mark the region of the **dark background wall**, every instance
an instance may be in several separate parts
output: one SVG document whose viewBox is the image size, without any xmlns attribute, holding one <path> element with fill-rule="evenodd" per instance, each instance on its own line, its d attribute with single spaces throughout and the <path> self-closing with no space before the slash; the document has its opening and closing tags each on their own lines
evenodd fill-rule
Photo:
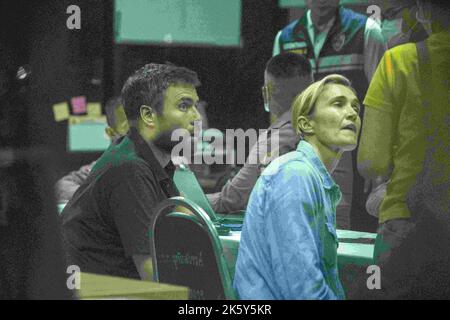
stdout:
<svg viewBox="0 0 450 320">
<path fill-rule="evenodd" d="M 0 2 L 0 146 L 14 147 L 24 143 L 26 139 L 28 126 L 27 119 L 27 108 L 25 105 L 25 88 L 14 78 L 19 66 L 28 62 L 29 48 L 27 41 L 27 28 L 25 25 L 24 10 L 21 8 L 24 2 L 19 0 L 11 3 L 4 1 Z"/>
<path fill-rule="evenodd" d="M 146 63 L 168 61 L 196 70 L 202 82 L 198 95 L 209 103 L 207 112 L 210 126 L 220 129 L 231 128 L 265 128 L 269 122 L 268 114 L 262 112 L 261 86 L 263 82 L 264 65 L 271 55 L 273 40 L 277 30 L 288 22 L 288 10 L 279 8 L 276 0 L 243 0 L 241 25 L 242 47 L 236 48 L 169 46 L 141 46 L 113 45 L 113 0 L 43 0 L 37 1 L 2 1 L 1 19 L 2 51 L 11 51 L 12 59 L 3 59 L 1 63 L 13 70 L 22 64 L 29 64 L 32 74 L 24 92 L 20 96 L 23 101 L 20 105 L 10 100 L 14 107 L 12 120 L 18 127 L 9 131 L 13 135 L 12 139 L 16 145 L 48 145 L 59 155 L 59 175 L 96 159 L 100 153 L 66 153 L 67 121 L 56 123 L 53 118 L 52 104 L 69 100 L 72 96 L 85 95 L 91 101 L 104 101 L 114 94 L 119 94 L 124 81 L 134 70 Z M 70 30 L 66 27 L 67 7 L 74 4 L 81 8 L 81 30 Z"/>
<path fill-rule="evenodd" d="M 168 61 L 196 70 L 203 85 L 199 89 L 199 96 L 208 102 L 207 114 L 210 126 L 223 130 L 227 128 L 266 128 L 269 123 L 269 115 L 262 111 L 261 88 L 265 63 L 271 56 L 273 41 L 277 31 L 288 23 L 290 19 L 299 16 L 303 10 L 279 8 L 277 0 L 242 0 L 241 36 L 243 46 L 236 48 L 204 47 L 193 47 L 174 45 L 155 46 L 117 45 L 113 44 L 113 0 L 2 0 L 0 4 L 0 72 L 12 76 L 20 65 L 27 65 L 32 72 L 26 81 L 9 81 L 10 93 L 0 96 L 0 144 L 19 147 L 29 145 L 33 146 L 46 145 L 56 152 L 58 165 L 56 171 L 58 177 L 96 159 L 101 153 L 70 153 L 66 152 L 67 122 L 54 122 L 52 105 L 64 101 L 69 101 L 72 96 L 84 95 L 91 101 L 105 101 L 113 95 L 118 95 L 125 79 L 136 69 L 146 63 Z M 68 16 L 66 8 L 73 4 L 81 7 L 81 30 L 70 30 L 65 26 Z"/>
<path fill-rule="evenodd" d="M 199 75 L 202 85 L 199 89 L 199 96 L 208 102 L 208 118 L 210 125 L 219 129 L 232 128 L 258 128 L 267 127 L 268 121 L 268 115 L 262 112 L 261 87 L 263 83 L 263 75 L 265 63 L 271 56 L 274 37 L 279 27 L 287 23 L 287 10 L 278 8 L 277 1 L 265 0 L 243 0 L 242 5 L 241 34 L 243 44 L 241 48 L 188 47 L 184 46 L 115 46 L 116 57 L 115 62 L 114 92 L 118 93 L 123 82 L 130 73 L 139 66 L 152 61 L 162 62 L 169 61 L 179 65 L 183 65 L 196 71 Z"/>
<path fill-rule="evenodd" d="M 99 0 L 82 0 L 78 1 L 56 0 L 26 1 L 22 0 L 1 1 L 0 18 L 0 50 L 1 54 L 0 69 L 8 69 L 8 91 L 0 100 L 1 125 L 0 138 L 1 146 L 12 146 L 18 148 L 30 146 L 45 146 L 56 153 L 55 166 L 58 176 L 96 158 L 100 154 L 70 154 L 66 152 L 67 121 L 58 123 L 54 121 L 52 105 L 59 102 L 69 101 L 72 96 L 85 95 L 92 101 L 102 101 L 104 97 L 103 67 L 104 55 L 112 55 L 103 49 L 105 21 L 104 16 L 106 2 Z M 71 3 L 82 7 L 82 30 L 69 30 L 66 26 L 67 15 L 66 10 Z M 13 77 L 19 66 L 25 66 L 32 72 L 23 84 Z M 94 78 L 102 81 L 100 83 L 93 81 Z"/>
</svg>

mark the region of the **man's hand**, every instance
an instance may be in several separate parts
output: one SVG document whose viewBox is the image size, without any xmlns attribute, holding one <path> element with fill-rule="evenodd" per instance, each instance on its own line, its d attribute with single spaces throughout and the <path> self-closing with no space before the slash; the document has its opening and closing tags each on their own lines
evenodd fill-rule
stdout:
<svg viewBox="0 0 450 320">
<path fill-rule="evenodd" d="M 377 265 L 381 266 L 388 262 L 392 254 L 392 252 L 396 250 L 413 230 L 416 224 L 409 219 L 393 219 L 385 222 L 381 224 L 377 232 L 377 238 L 374 249 L 374 260 Z"/>
<path fill-rule="evenodd" d="M 386 194 L 387 182 L 382 178 L 373 179 L 365 180 L 365 187 L 364 192 L 366 193 L 370 191 L 366 203 L 366 209 L 369 214 L 377 218 L 379 215 L 380 208 Z"/>
<path fill-rule="evenodd" d="M 386 180 L 384 177 L 377 177 L 372 179 L 370 178 L 364 180 L 364 193 L 372 192 L 374 190 L 380 185 L 387 181 Z"/>
</svg>

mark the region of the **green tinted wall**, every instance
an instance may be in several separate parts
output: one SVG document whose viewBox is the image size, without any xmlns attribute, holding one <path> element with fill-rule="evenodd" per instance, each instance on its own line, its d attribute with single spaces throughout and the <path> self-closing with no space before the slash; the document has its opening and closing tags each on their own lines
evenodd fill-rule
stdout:
<svg viewBox="0 0 450 320">
<path fill-rule="evenodd" d="M 115 39 L 116 43 L 158 44 L 165 43 L 226 46 L 240 46 L 240 40 L 241 0 L 115 0 Z"/>
</svg>

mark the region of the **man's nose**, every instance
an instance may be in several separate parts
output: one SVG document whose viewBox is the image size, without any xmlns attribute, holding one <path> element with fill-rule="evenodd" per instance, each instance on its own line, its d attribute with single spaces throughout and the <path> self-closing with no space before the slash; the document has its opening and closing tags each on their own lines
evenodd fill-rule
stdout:
<svg viewBox="0 0 450 320">
<path fill-rule="evenodd" d="M 194 114 L 193 115 L 193 121 L 198 121 L 202 120 L 202 117 L 200 113 L 197 108 L 198 107 L 193 107 L 192 109 Z"/>
</svg>

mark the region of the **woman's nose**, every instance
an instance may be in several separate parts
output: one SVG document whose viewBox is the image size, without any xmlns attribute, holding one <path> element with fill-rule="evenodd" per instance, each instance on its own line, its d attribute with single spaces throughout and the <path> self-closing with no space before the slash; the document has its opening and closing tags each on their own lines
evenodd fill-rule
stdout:
<svg viewBox="0 0 450 320">
<path fill-rule="evenodd" d="M 350 105 L 348 106 L 347 107 L 347 117 L 352 120 L 355 121 L 359 115 L 358 111 Z"/>
</svg>

